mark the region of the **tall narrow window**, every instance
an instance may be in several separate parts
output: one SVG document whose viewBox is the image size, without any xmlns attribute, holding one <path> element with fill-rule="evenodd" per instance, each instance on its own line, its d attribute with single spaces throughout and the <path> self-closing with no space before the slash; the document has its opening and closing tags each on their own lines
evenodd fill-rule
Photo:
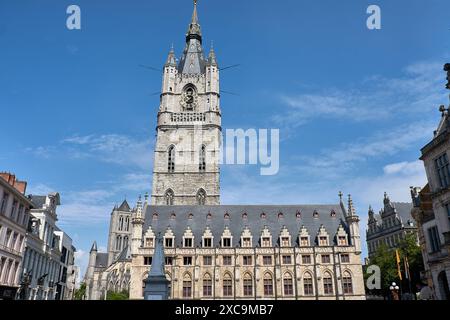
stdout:
<svg viewBox="0 0 450 320">
<path fill-rule="evenodd" d="M 343 290 L 344 294 L 353 294 L 352 278 L 350 273 L 347 271 L 345 271 L 343 275 L 342 283 L 343 287 Z"/>
<path fill-rule="evenodd" d="M 292 276 L 288 273 L 286 273 L 283 278 L 283 284 L 284 294 L 285 296 L 289 296 L 293 295 L 293 281 Z"/>
<path fill-rule="evenodd" d="M 200 189 L 197 193 L 196 197 L 197 199 L 197 204 L 200 205 L 205 205 L 206 203 L 206 193 L 204 189 Z"/>
<path fill-rule="evenodd" d="M 333 288 L 332 277 L 330 273 L 328 272 L 327 271 L 324 275 L 323 280 L 324 294 L 327 295 L 333 295 Z"/>
<path fill-rule="evenodd" d="M 173 173 L 175 170 L 175 146 L 173 145 L 171 145 L 168 150 L 168 171 L 169 173 Z"/>
<path fill-rule="evenodd" d="M 116 239 L 116 250 L 120 250 L 121 248 L 121 236 L 117 236 Z"/>
<path fill-rule="evenodd" d="M 264 276 L 264 280 L 263 284 L 264 288 L 264 296 L 272 296 L 273 294 L 273 279 L 270 273 L 266 273 Z"/>
<path fill-rule="evenodd" d="M 190 276 L 186 274 L 183 280 L 183 298 L 191 298 L 192 294 L 192 281 Z"/>
<path fill-rule="evenodd" d="M 211 297 L 212 295 L 212 282 L 211 277 L 209 274 L 205 274 L 203 281 L 203 296 L 206 297 Z"/>
<path fill-rule="evenodd" d="M 449 170 L 449 163 L 448 158 L 446 152 L 439 157 L 435 160 L 435 164 L 438 178 L 439 178 L 441 188 L 446 188 L 448 187 L 450 183 Z"/>
<path fill-rule="evenodd" d="M 253 280 L 251 275 L 247 273 L 248 274 L 245 274 L 243 282 L 243 292 L 244 296 L 248 297 L 253 295 Z"/>
<path fill-rule="evenodd" d="M 174 205 L 174 192 L 170 189 L 168 190 L 167 190 L 164 197 L 165 197 L 166 206 L 167 205 L 171 206 Z"/>
<path fill-rule="evenodd" d="M 200 149 L 199 160 L 199 171 L 201 172 L 205 172 L 206 170 L 206 149 L 205 145 L 202 145 Z"/>
<path fill-rule="evenodd" d="M 3 195 L 2 201 L 0 207 L 0 213 L 3 214 L 5 213 L 6 208 L 9 196 L 9 194 L 4 192 Z"/>
<path fill-rule="evenodd" d="M 233 295 L 232 278 L 228 273 L 224 275 L 223 284 L 223 296 L 225 297 L 229 297 Z"/>
<path fill-rule="evenodd" d="M 303 278 L 304 294 L 305 296 L 309 296 L 314 295 L 313 286 L 313 280 L 311 274 L 308 272 L 306 272 Z"/>
</svg>

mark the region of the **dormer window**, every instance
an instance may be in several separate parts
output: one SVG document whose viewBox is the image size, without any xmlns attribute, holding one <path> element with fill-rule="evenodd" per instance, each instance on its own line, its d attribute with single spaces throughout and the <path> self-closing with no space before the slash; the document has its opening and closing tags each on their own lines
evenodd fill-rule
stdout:
<svg viewBox="0 0 450 320">
<path fill-rule="evenodd" d="M 262 240 L 262 247 L 270 247 L 271 245 L 271 241 L 270 237 L 263 237 Z"/>
<path fill-rule="evenodd" d="M 328 237 L 326 236 L 319 236 L 319 245 L 322 246 L 327 246 L 328 244 Z"/>
<path fill-rule="evenodd" d="M 301 247 L 305 247 L 309 246 L 309 240 L 308 236 L 301 236 L 300 239 L 300 245 Z"/>
<path fill-rule="evenodd" d="M 228 238 L 223 238 L 222 241 L 222 247 L 228 248 L 231 247 L 231 238 L 230 238 L 226 237 Z"/>
<path fill-rule="evenodd" d="M 301 219 L 301 214 L 298 210 L 296 214 L 296 219 Z"/>
<path fill-rule="evenodd" d="M 212 238 L 204 238 L 203 241 L 203 247 L 207 248 L 211 248 L 212 246 Z"/>
<path fill-rule="evenodd" d="M 145 247 L 150 248 L 152 248 L 154 245 L 154 239 L 152 238 L 146 238 L 145 241 Z"/>
<path fill-rule="evenodd" d="M 173 238 L 165 238 L 165 247 L 168 248 L 173 248 Z"/>
<path fill-rule="evenodd" d="M 338 245 L 341 246 L 346 246 L 347 244 L 347 237 L 345 236 L 338 236 Z"/>
<path fill-rule="evenodd" d="M 242 247 L 251 247 L 251 238 L 249 237 L 243 237 L 242 240 Z"/>
<path fill-rule="evenodd" d="M 193 239 L 191 238 L 185 238 L 184 241 L 184 247 L 188 248 L 192 248 L 193 246 Z"/>
<path fill-rule="evenodd" d="M 289 247 L 290 245 L 290 238 L 288 237 L 281 237 L 281 246 L 284 247 Z"/>
<path fill-rule="evenodd" d="M 318 217 L 319 219 L 319 213 L 315 210 L 313 213 L 313 218 L 317 219 Z"/>
</svg>

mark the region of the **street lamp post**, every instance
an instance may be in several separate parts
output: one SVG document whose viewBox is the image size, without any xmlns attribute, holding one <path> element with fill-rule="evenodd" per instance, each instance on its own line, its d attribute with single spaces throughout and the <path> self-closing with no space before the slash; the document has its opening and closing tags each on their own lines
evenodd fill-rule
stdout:
<svg viewBox="0 0 450 320">
<path fill-rule="evenodd" d="M 389 289 L 391 290 L 392 301 L 393 300 L 400 300 L 399 297 L 399 286 L 394 282 L 393 282 Z"/>
</svg>

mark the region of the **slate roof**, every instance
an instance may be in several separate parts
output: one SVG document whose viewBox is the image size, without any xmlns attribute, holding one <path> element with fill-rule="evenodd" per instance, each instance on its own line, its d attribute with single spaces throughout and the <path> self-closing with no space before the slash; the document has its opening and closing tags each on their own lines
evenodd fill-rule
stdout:
<svg viewBox="0 0 450 320">
<path fill-rule="evenodd" d="M 130 212 L 131 210 L 129 205 L 127 201 L 125 199 L 120 206 L 119 205 L 118 211 Z"/>
<path fill-rule="evenodd" d="M 122 262 L 131 260 L 131 251 L 129 247 L 130 246 L 126 246 L 121 252 L 116 259 L 116 262 Z"/>
<path fill-rule="evenodd" d="M 393 204 L 399 217 L 400 217 L 402 221 L 405 225 L 410 221 L 412 222 L 414 226 L 416 226 L 416 222 L 415 221 L 411 215 L 412 203 L 398 202 L 394 202 Z"/>
<path fill-rule="evenodd" d="M 35 207 L 35 209 L 43 208 L 43 206 L 46 202 L 46 200 L 47 196 L 44 196 L 30 195 L 31 200 L 33 203 Z"/>
<path fill-rule="evenodd" d="M 107 265 L 108 259 L 108 253 L 97 253 L 96 260 L 95 268 L 106 268 L 109 266 Z"/>
<path fill-rule="evenodd" d="M 330 242 L 333 240 L 340 223 L 348 233 L 345 217 L 346 213 L 339 203 L 335 205 L 292 205 L 276 206 L 244 205 L 200 206 L 146 206 L 145 215 L 144 234 L 150 226 L 157 236 L 160 231 L 163 236 L 169 226 L 175 236 L 175 245 L 181 245 L 182 238 L 189 225 L 194 235 L 195 246 L 199 246 L 206 227 L 209 227 L 214 237 L 213 246 L 218 246 L 224 229 L 228 226 L 233 236 L 233 246 L 238 246 L 242 231 L 248 226 L 253 238 L 253 245 L 259 246 L 261 231 L 267 226 L 275 242 L 284 226 L 286 226 L 292 238 L 293 245 L 298 239 L 299 230 L 302 226 L 306 227 L 313 242 L 322 224 L 330 237 Z M 315 210 L 318 214 L 317 219 L 313 215 Z M 247 213 L 247 219 L 243 218 L 243 213 Z M 229 219 L 225 219 L 225 214 L 229 214 Z M 211 218 L 206 218 L 210 212 Z M 153 217 L 156 212 L 157 220 Z M 296 217 L 299 212 L 301 217 Z M 265 218 L 260 217 L 265 213 Z M 334 211 L 334 217 L 330 216 Z"/>
<path fill-rule="evenodd" d="M 405 226 L 408 224 L 408 220 L 412 222 L 414 227 L 416 227 L 416 222 L 411 215 L 412 203 L 398 202 L 391 202 L 391 203 L 394 207 L 398 215 L 402 222 Z M 374 214 L 374 218 L 376 219 L 377 223 L 377 224 L 381 224 L 382 220 L 381 215 L 379 214 Z"/>
</svg>

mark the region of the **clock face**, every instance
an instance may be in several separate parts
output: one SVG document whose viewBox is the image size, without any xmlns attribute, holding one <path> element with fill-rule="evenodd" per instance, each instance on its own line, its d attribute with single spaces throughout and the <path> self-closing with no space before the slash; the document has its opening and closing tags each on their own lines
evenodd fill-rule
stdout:
<svg viewBox="0 0 450 320">
<path fill-rule="evenodd" d="M 195 106 L 195 92 L 193 88 L 188 88 L 184 93 L 181 100 L 183 107 L 187 110 L 193 110 Z"/>
</svg>

